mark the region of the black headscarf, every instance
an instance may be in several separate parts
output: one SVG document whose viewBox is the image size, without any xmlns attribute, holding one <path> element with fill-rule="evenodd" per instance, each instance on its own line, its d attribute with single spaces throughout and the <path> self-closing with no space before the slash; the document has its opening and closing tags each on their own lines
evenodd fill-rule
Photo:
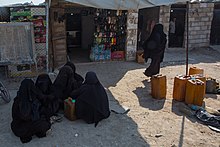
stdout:
<svg viewBox="0 0 220 147">
<path fill-rule="evenodd" d="M 52 89 L 51 91 L 52 86 L 52 82 L 48 74 L 44 73 L 46 74 L 41 74 L 38 76 L 35 84 L 39 91 L 38 99 L 41 103 L 42 104 L 41 109 L 41 114 L 46 116 L 48 118 L 55 114 L 58 110 L 59 108 L 59 99 L 55 96 L 60 96 L 55 94 L 57 93 L 52 93 Z M 61 95 L 63 94 L 60 91 Z"/>
<path fill-rule="evenodd" d="M 70 66 L 72 68 L 74 75 L 74 77 L 77 82 L 77 87 L 79 88 L 82 84 L 84 80 L 84 78 L 80 75 L 77 73 L 76 72 L 76 68 L 74 64 L 74 63 L 68 61 L 64 66 Z"/>
<path fill-rule="evenodd" d="M 80 87 L 82 84 L 84 80 L 80 75 L 75 72 L 76 70 L 75 65 L 73 63 L 69 62 L 67 62 L 60 70 L 58 75 L 56 79 L 53 84 L 53 89 L 64 92 L 64 90 L 67 95 L 72 91 Z"/>
<path fill-rule="evenodd" d="M 87 72 L 85 79 L 84 85 L 85 84 L 92 84 L 90 85 L 100 84 L 100 83 L 95 73 L 93 72 Z"/>
<path fill-rule="evenodd" d="M 69 62 L 67 62 L 59 71 L 59 73 L 56 78 L 53 84 L 52 85 L 51 90 L 51 94 L 54 95 L 57 100 L 59 100 L 61 110 L 62 108 L 63 110 L 63 103 L 65 99 L 67 99 L 72 91 L 77 89 L 81 86 L 84 79 L 79 75 L 75 73 L 75 65 L 73 63 Z"/>
<path fill-rule="evenodd" d="M 84 88 L 85 86 L 85 96 L 88 96 L 83 99 L 88 103 L 92 105 L 97 111 L 105 116 L 108 116 L 109 114 L 109 108 L 108 97 L 106 92 L 104 88 L 97 78 L 96 73 L 95 73 L 91 71 L 86 73 L 85 81 L 83 85 Z"/>
<path fill-rule="evenodd" d="M 60 69 L 59 73 L 56 78 L 53 84 L 52 83 L 51 94 L 54 95 L 57 99 L 61 100 L 60 101 L 62 107 L 63 100 L 65 100 L 70 94 L 73 89 L 74 91 L 74 87 L 77 87 L 77 83 L 75 79 L 74 78 L 74 74 L 72 68 L 69 66 L 64 66 Z"/>
<path fill-rule="evenodd" d="M 64 66 L 70 66 L 75 74 L 76 71 L 76 68 L 74 64 L 73 63 L 68 61 Z"/>
<path fill-rule="evenodd" d="M 163 25 L 161 24 L 156 24 L 154 27 L 150 36 L 149 39 L 153 38 L 158 39 L 156 38 L 158 34 L 159 35 L 160 41 L 159 43 L 164 43 L 162 42 L 166 39 L 166 35 L 163 30 Z"/>
<path fill-rule="evenodd" d="M 99 81 L 95 73 L 93 72 L 87 72 L 85 79 L 85 81 L 78 91 L 72 92 L 71 96 L 74 98 L 75 96 L 76 98 L 76 111 L 77 115 L 85 115 L 83 116 L 78 116 L 81 118 L 91 123 L 95 123 L 95 125 L 97 125 L 99 121 L 110 116 L 108 97 L 106 92 L 104 88 L 100 82 Z M 84 110 L 86 109 L 82 110 L 82 108 L 87 108 L 85 107 L 89 106 L 88 108 L 92 109 L 91 110 L 90 112 L 80 112 L 82 111 L 86 111 Z M 94 112 L 94 114 L 90 114 L 93 112 Z M 88 120 L 91 119 L 93 120 Z"/>
<path fill-rule="evenodd" d="M 71 81 L 69 80 L 73 79 L 74 75 L 72 68 L 68 66 L 65 66 L 61 68 L 58 75 L 55 80 L 53 84 L 53 87 L 54 85 L 57 89 L 55 90 L 63 91 L 67 88 L 70 88 L 71 85 L 70 84 Z"/>
<path fill-rule="evenodd" d="M 143 45 L 144 51 L 145 60 L 147 61 L 148 58 L 154 58 L 159 56 L 160 58 L 161 56 L 161 61 L 163 60 L 163 56 L 167 40 L 166 38 L 166 34 L 163 31 L 163 25 L 161 24 L 156 24 L 154 27 L 150 36 L 144 43 Z"/>
<path fill-rule="evenodd" d="M 36 97 L 37 99 L 37 93 L 38 93 L 33 81 L 30 79 L 24 79 L 21 83 L 20 88 L 19 86 L 19 91 L 17 93 L 17 98 L 16 96 L 15 100 L 18 101 L 19 108 L 21 115 L 25 118 L 31 116 L 33 120 L 35 120 L 39 118 L 39 113 L 37 109 L 39 109 L 39 104 L 41 103 L 38 103 Z"/>
<path fill-rule="evenodd" d="M 50 90 L 52 83 L 52 82 L 48 74 L 44 73 L 46 74 L 40 74 L 37 78 L 35 85 L 39 90 L 42 90 L 40 91 L 44 94 L 50 94 Z"/>
</svg>

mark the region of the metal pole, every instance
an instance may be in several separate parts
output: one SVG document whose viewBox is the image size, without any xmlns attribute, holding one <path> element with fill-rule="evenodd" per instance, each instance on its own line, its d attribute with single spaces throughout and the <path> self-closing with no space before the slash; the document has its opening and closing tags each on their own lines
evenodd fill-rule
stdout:
<svg viewBox="0 0 220 147">
<path fill-rule="evenodd" d="M 46 23 L 47 21 L 46 26 L 46 68 L 48 74 L 49 71 L 49 3 L 46 3 Z"/>
<path fill-rule="evenodd" d="M 188 74 L 188 54 L 189 40 L 189 1 L 187 1 L 187 5 L 186 14 L 187 14 L 186 19 L 187 22 L 186 27 L 187 31 L 186 38 L 186 77 Z"/>
</svg>

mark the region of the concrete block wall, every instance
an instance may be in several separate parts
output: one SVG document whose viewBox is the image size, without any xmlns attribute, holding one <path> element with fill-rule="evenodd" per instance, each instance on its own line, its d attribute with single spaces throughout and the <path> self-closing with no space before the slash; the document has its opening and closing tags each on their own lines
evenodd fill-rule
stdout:
<svg viewBox="0 0 220 147">
<path fill-rule="evenodd" d="M 170 6 L 160 6 L 159 21 L 159 23 L 163 24 L 164 28 L 164 33 L 167 34 L 168 37 L 168 34 L 169 30 L 169 26 L 170 14 Z M 167 39 L 169 38 L 167 37 Z"/>
<path fill-rule="evenodd" d="M 126 48 L 125 50 L 126 54 L 125 52 L 126 61 L 134 61 L 136 58 L 137 43 L 138 29 L 138 11 L 136 10 L 129 10 L 127 16 L 127 31 Z"/>
<path fill-rule="evenodd" d="M 213 15 L 214 3 L 191 3 L 189 6 L 189 49 L 191 49 L 197 47 L 204 47 L 209 46 L 210 42 L 211 22 L 212 24 Z M 186 36 L 185 37 L 186 39 Z"/>
<path fill-rule="evenodd" d="M 209 46 L 210 42 L 211 25 L 213 17 L 214 3 L 192 3 L 190 4 L 189 5 L 189 49 L 191 49 L 197 47 L 204 47 Z M 137 46 L 137 28 L 138 12 L 133 10 L 134 11 L 128 11 L 128 18 L 127 22 L 128 28 L 127 32 L 128 32 L 127 36 L 126 51 L 126 61 L 130 61 L 135 59 L 135 54 Z M 167 35 L 167 39 L 169 39 L 168 36 L 169 30 L 170 10 L 171 6 L 160 6 L 159 17 L 159 23 L 163 24 L 164 26 L 164 31 Z M 185 33 L 184 41 L 186 44 L 186 30 Z M 185 31 L 186 29 L 186 24 L 185 26 Z"/>
<path fill-rule="evenodd" d="M 169 37 L 168 36 L 169 32 L 169 28 L 170 14 L 170 8 L 172 7 L 168 6 L 160 6 L 159 19 L 159 23 L 163 24 L 164 28 L 164 32 L 167 36 L 167 42 L 166 47 L 168 47 L 168 43 Z"/>
</svg>

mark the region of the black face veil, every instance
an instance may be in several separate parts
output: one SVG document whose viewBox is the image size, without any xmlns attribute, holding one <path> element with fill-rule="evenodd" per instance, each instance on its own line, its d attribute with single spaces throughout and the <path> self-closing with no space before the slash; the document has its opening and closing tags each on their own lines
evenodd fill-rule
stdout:
<svg viewBox="0 0 220 147">
<path fill-rule="evenodd" d="M 36 98 L 37 91 L 36 90 L 36 89 L 34 85 L 34 82 L 30 79 L 24 79 L 21 83 L 20 88 L 19 86 L 19 90 L 17 94 L 17 98 L 19 102 L 19 108 L 22 115 L 26 117 L 31 114 L 32 108 L 32 104 L 33 100 L 37 99 Z"/>
<path fill-rule="evenodd" d="M 35 84 L 38 89 L 41 90 L 42 93 L 45 94 L 49 94 L 50 92 L 50 88 L 52 84 L 52 82 L 48 74 L 40 74 L 37 78 L 36 83 L 37 84 Z"/>
</svg>

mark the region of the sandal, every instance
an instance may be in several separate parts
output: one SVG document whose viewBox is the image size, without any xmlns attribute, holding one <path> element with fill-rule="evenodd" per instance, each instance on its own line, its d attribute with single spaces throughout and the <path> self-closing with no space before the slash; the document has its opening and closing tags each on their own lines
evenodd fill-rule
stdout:
<svg viewBox="0 0 220 147">
<path fill-rule="evenodd" d="M 61 122 L 62 120 L 62 116 L 56 115 L 58 116 L 51 116 L 50 119 L 50 123 L 53 124 L 56 122 Z"/>
</svg>

